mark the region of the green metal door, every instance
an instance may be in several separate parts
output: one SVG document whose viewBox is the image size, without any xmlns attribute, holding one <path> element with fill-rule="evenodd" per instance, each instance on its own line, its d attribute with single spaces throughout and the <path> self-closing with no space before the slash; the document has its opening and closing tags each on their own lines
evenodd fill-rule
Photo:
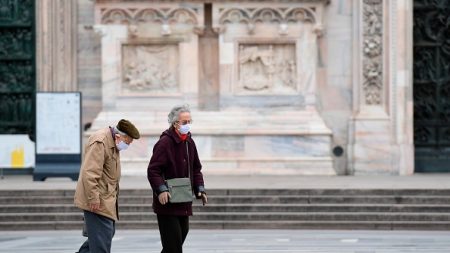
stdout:
<svg viewBox="0 0 450 253">
<path fill-rule="evenodd" d="M 0 134 L 29 134 L 34 137 L 34 102 L 36 82 L 35 53 L 35 4 L 33 0 L 0 0 Z"/>
<path fill-rule="evenodd" d="M 414 130 L 415 152 L 415 168 L 416 172 L 450 172 L 450 1 L 446 0 L 414 0 L 414 24 L 413 29 L 414 33 L 414 64 L 413 68 L 414 74 Z"/>
</svg>

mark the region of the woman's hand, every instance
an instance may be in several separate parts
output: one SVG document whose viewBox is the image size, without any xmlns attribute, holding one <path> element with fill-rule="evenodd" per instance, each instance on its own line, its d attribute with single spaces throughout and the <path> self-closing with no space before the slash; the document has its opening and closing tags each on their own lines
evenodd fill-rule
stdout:
<svg viewBox="0 0 450 253">
<path fill-rule="evenodd" d="M 159 194 L 158 198 L 160 203 L 163 205 L 167 204 L 170 198 L 171 197 L 169 192 L 163 192 Z"/>
<path fill-rule="evenodd" d="M 199 192 L 198 194 L 198 198 L 199 196 L 202 200 L 203 206 L 205 206 L 207 204 L 208 200 L 206 193 L 202 192 Z"/>
</svg>

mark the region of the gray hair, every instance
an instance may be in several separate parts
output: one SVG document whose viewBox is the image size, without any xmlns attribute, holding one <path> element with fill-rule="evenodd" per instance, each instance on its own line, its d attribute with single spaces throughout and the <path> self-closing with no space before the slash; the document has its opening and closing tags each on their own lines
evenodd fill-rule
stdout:
<svg viewBox="0 0 450 253">
<path fill-rule="evenodd" d="M 114 134 L 118 134 L 122 136 L 127 136 L 127 134 L 121 131 L 117 128 L 117 127 L 116 125 L 113 129 Z"/>
<path fill-rule="evenodd" d="M 180 105 L 173 107 L 169 114 L 168 115 L 168 122 L 171 126 L 176 122 L 180 119 L 179 118 L 180 113 L 187 112 L 191 113 L 189 106 L 190 105 L 185 104 L 184 105 Z"/>
</svg>

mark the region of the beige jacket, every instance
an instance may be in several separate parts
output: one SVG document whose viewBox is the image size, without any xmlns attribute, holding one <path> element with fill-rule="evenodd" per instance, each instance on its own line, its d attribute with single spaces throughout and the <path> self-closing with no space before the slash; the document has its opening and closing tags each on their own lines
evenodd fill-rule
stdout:
<svg viewBox="0 0 450 253">
<path fill-rule="evenodd" d="M 100 203 L 100 209 L 97 213 L 117 221 L 119 219 L 117 202 L 118 198 L 119 182 L 121 174 L 120 159 L 119 153 L 109 128 L 105 128 L 94 133 L 89 138 L 85 148 L 84 159 L 81 167 L 78 181 L 74 198 L 74 203 L 78 208 L 89 211 L 89 203 Z"/>
</svg>

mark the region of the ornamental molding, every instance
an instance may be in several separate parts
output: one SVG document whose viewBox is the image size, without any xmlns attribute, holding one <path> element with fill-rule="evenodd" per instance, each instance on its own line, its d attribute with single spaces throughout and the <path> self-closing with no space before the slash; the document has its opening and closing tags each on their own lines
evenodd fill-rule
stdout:
<svg viewBox="0 0 450 253">
<path fill-rule="evenodd" d="M 219 24 L 236 23 L 243 23 L 248 24 L 253 23 L 285 23 L 285 24 L 289 23 L 306 22 L 315 23 L 316 18 L 315 11 L 313 7 L 308 8 L 306 7 L 288 8 L 290 9 L 278 8 L 263 7 L 261 8 L 241 8 L 219 9 L 220 15 Z"/>
<path fill-rule="evenodd" d="M 329 4 L 331 0 L 244 0 L 246 1 L 240 0 L 95 0 L 95 2 L 100 3 L 156 3 L 240 3 L 244 2 L 253 3 L 289 3 L 289 4 L 294 3 L 312 3 L 317 4 L 315 3 L 325 4 L 325 5 Z"/>
<path fill-rule="evenodd" d="M 241 7 L 229 7 L 224 5 L 217 7 L 217 13 L 218 17 L 214 26 L 215 31 L 220 33 L 226 31 L 227 25 L 233 24 L 246 25 L 248 34 L 254 34 L 255 26 L 258 24 L 271 24 L 278 25 L 278 33 L 283 36 L 288 35 L 289 31 L 289 26 L 301 23 L 306 23 L 313 24 L 313 32 L 320 36 L 323 34 L 323 25 L 322 21 L 324 1 L 308 1 L 308 3 L 315 3 L 313 4 L 300 4 L 296 6 L 291 5 L 281 4 L 273 6 L 268 4 L 264 5 L 248 5 Z"/>
<path fill-rule="evenodd" d="M 185 24 L 192 25 L 197 25 L 198 23 L 197 16 L 198 14 L 196 9 L 186 8 L 183 7 L 179 8 L 160 8 L 144 7 L 140 8 L 126 7 L 102 7 L 100 10 L 100 24 L 110 24 L 133 25 L 148 23 L 153 23 L 163 25 Z"/>
<path fill-rule="evenodd" d="M 363 0 L 363 18 L 362 51 L 363 88 L 364 96 L 364 104 L 369 105 L 382 105 L 383 91 L 383 0 Z"/>
</svg>

